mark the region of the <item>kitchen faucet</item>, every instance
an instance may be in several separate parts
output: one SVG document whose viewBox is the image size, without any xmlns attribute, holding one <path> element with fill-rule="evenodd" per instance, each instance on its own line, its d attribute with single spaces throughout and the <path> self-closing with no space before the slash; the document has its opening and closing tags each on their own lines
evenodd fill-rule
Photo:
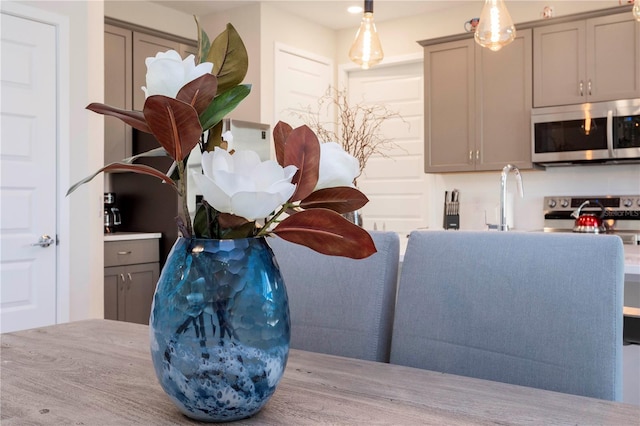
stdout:
<svg viewBox="0 0 640 426">
<path fill-rule="evenodd" d="M 500 221 L 498 229 L 500 231 L 508 231 L 507 217 L 506 210 L 507 186 L 507 179 L 509 172 L 513 171 L 515 175 L 518 188 L 521 198 L 523 198 L 523 191 L 522 178 L 519 169 L 511 164 L 507 164 L 503 169 L 501 175 L 501 188 L 500 211 Z"/>
</svg>

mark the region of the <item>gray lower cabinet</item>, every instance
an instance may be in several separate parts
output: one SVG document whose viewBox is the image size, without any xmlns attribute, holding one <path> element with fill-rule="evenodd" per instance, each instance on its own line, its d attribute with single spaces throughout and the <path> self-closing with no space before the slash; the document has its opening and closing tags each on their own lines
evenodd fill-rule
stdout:
<svg viewBox="0 0 640 426">
<path fill-rule="evenodd" d="M 130 240 L 105 242 L 104 297 L 104 318 L 143 324 L 148 324 L 149 317 L 153 296 L 159 275 L 159 250 L 158 239 L 148 239 L 144 240 Z"/>
</svg>

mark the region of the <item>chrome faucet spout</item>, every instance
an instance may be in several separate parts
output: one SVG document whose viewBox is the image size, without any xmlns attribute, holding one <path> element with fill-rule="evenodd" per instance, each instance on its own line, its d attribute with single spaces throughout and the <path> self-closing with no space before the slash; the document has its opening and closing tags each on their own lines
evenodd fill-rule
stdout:
<svg viewBox="0 0 640 426">
<path fill-rule="evenodd" d="M 509 173 L 513 172 L 516 178 L 519 194 L 522 199 L 524 195 L 522 181 L 522 177 L 520 172 L 518 168 L 508 163 L 503 169 L 501 175 L 501 187 L 500 210 L 500 222 L 498 230 L 503 231 L 508 231 L 509 227 L 507 223 L 507 213 L 506 209 L 507 189 L 507 178 Z"/>
</svg>

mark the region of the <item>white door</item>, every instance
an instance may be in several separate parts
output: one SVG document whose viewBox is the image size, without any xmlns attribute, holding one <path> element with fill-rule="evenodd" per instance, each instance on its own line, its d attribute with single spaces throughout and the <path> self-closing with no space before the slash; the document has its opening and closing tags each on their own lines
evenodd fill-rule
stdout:
<svg viewBox="0 0 640 426">
<path fill-rule="evenodd" d="M 280 121 L 286 122 L 295 128 L 307 122 L 299 115 L 306 116 L 309 111 L 318 113 L 318 99 L 323 96 L 333 84 L 333 65 L 330 60 L 306 52 L 281 45 L 276 45 L 275 72 L 276 76 L 275 87 L 274 124 Z M 332 122 L 333 108 L 320 110 L 320 119 L 324 122 Z"/>
<path fill-rule="evenodd" d="M 412 62 L 347 72 L 349 105 L 384 105 L 390 110 L 399 113 L 403 119 L 393 118 L 385 121 L 381 129 L 384 138 L 392 140 L 399 147 L 385 152 L 387 158 L 380 155 L 373 155 L 367 163 L 363 175 L 358 178 L 358 185 L 371 201 L 363 208 L 364 228 L 395 231 L 403 235 L 415 229 L 426 227 L 428 222 L 427 189 L 426 176 L 423 172 L 423 154 L 424 150 L 423 135 L 423 69 L 421 60 Z"/>
<path fill-rule="evenodd" d="M 52 324 L 56 323 L 56 243 L 37 245 L 42 235 L 47 235 L 55 241 L 57 232 L 56 225 L 56 174 L 57 131 L 56 104 L 56 30 L 54 26 L 2 13 L 1 18 L 2 29 L 0 82 L 1 86 L 0 197 L 0 331 L 6 332 Z"/>
</svg>

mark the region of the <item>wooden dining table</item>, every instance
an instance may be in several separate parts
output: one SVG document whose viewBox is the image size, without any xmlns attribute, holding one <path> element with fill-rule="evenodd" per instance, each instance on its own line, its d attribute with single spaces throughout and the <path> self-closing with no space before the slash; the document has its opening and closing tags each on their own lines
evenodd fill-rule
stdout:
<svg viewBox="0 0 640 426">
<path fill-rule="evenodd" d="M 541 425 L 555 424 L 612 425 L 640 425 L 640 407 L 632 405 L 382 363 L 309 352 L 292 349 L 285 373 L 273 397 L 259 413 L 235 424 L 304 425 L 309 424 L 360 425 L 453 425 L 518 424 Z M 105 320 L 86 320 L 0 335 L 1 345 L 0 393 L 2 425 L 156 425 L 199 424 L 182 415 L 165 394 L 156 379 L 149 352 L 149 329 L 145 325 Z"/>
</svg>

